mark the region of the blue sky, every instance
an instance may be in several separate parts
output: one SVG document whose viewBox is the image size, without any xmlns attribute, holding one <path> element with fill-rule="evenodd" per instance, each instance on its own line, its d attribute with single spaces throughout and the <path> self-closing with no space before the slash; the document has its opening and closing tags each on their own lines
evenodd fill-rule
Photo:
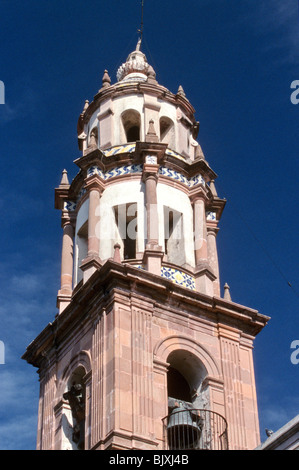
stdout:
<svg viewBox="0 0 299 470">
<path fill-rule="evenodd" d="M 298 200 L 299 106 L 291 103 L 291 83 L 299 78 L 299 29 L 297 0 L 173 0 L 168 2 L 145 0 L 143 50 L 156 71 L 158 82 L 174 92 L 182 85 L 201 125 L 198 139 L 210 165 L 218 175 L 216 183 L 219 195 L 228 201 L 221 220 L 218 241 L 221 281 L 230 285 L 232 299 L 271 317 L 269 324 L 256 338 L 254 354 L 262 442 L 265 438 L 264 427 L 277 429 L 299 413 L 299 366 L 291 363 L 291 342 L 299 339 L 298 218 L 296 207 Z M 117 69 L 135 47 L 140 23 L 140 1 L 64 0 L 0 0 L 0 79 L 5 83 L 5 105 L 0 105 L 1 223 L 0 282 L 0 339 L 5 345 L 5 364 L 0 364 L 0 449 L 35 449 L 39 385 L 37 371 L 20 358 L 28 345 L 56 314 L 56 297 L 59 286 L 61 242 L 60 213 L 54 209 L 54 188 L 59 184 L 62 170 L 66 167 L 72 180 L 78 169 L 72 162 L 80 156 L 77 145 L 76 124 L 86 99 L 91 100 L 101 86 L 101 78 L 106 67 L 114 83 Z"/>
</svg>

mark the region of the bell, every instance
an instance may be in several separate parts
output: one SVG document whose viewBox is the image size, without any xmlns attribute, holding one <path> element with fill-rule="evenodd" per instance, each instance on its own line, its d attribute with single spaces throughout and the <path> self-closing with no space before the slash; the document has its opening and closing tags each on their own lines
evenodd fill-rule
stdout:
<svg viewBox="0 0 299 470">
<path fill-rule="evenodd" d="M 186 409 L 181 406 L 178 406 L 172 410 L 168 423 L 167 427 L 168 439 L 169 448 L 174 450 L 183 449 L 192 449 L 196 448 L 198 442 L 201 434 L 201 421 L 200 417 L 190 410 Z"/>
</svg>

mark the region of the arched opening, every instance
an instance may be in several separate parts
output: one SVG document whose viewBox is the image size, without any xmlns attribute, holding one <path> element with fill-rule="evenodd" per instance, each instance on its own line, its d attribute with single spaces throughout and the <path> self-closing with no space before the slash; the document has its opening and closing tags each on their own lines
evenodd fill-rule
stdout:
<svg viewBox="0 0 299 470">
<path fill-rule="evenodd" d="M 182 350 L 175 350 L 168 356 L 169 367 L 167 375 L 168 399 L 167 441 L 170 449 L 194 449 L 199 448 L 202 437 L 202 430 L 204 425 L 201 411 L 194 405 L 198 396 L 200 386 L 206 374 L 206 370 L 197 358 L 192 353 Z"/>
<path fill-rule="evenodd" d="M 122 122 L 126 137 L 126 141 L 129 143 L 130 142 L 135 142 L 139 140 L 140 140 L 140 134 L 141 122 L 140 115 L 137 111 L 130 109 L 132 110 L 126 110 L 122 115 Z"/>
<path fill-rule="evenodd" d="M 64 400 L 68 403 L 69 407 L 65 414 L 65 421 L 63 424 L 65 437 L 69 442 L 68 448 L 75 450 L 84 450 L 85 446 L 85 384 L 83 379 L 86 373 L 83 366 L 79 366 L 72 374 L 68 382 L 66 391 L 63 395 Z"/>
<path fill-rule="evenodd" d="M 169 118 L 165 116 L 164 116 L 160 118 L 160 142 L 165 143 L 167 143 L 170 148 L 174 148 L 175 140 L 174 125 L 173 121 Z"/>
</svg>

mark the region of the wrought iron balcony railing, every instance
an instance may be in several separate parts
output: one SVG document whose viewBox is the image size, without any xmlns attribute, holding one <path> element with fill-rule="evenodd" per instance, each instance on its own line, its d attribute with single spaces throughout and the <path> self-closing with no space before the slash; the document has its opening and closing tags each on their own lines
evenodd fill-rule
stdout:
<svg viewBox="0 0 299 470">
<path fill-rule="evenodd" d="M 173 409 L 171 413 L 163 419 L 165 449 L 173 450 L 228 450 L 227 423 L 224 417 L 217 413 L 204 409 L 189 409 L 178 407 Z"/>
</svg>

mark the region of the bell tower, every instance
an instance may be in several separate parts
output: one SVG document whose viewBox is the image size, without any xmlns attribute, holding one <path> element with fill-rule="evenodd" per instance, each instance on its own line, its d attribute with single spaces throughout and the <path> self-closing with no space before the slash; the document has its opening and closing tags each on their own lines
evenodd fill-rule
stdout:
<svg viewBox="0 0 299 470">
<path fill-rule="evenodd" d="M 61 277 L 57 300 L 58 314 L 27 348 L 23 358 L 39 370 L 40 386 L 37 441 L 37 449 L 83 449 L 87 450 L 124 449 L 160 450 L 165 449 L 254 449 L 259 443 L 259 427 L 252 351 L 255 338 L 269 319 L 255 310 L 233 302 L 227 284 L 221 297 L 216 237 L 225 202 L 218 196 L 215 185 L 217 176 L 207 162 L 198 140 L 199 123 L 195 118 L 195 111 L 181 86 L 173 93 L 160 84 L 138 41 L 136 48 L 117 71 L 117 81 L 113 84 L 106 69 L 100 87 L 92 102 L 86 101 L 77 126 L 80 155 L 74 162 L 78 169 L 77 176 L 70 182 L 64 169 L 60 185 L 55 189 L 55 206 L 61 213 L 62 238 Z"/>
</svg>

